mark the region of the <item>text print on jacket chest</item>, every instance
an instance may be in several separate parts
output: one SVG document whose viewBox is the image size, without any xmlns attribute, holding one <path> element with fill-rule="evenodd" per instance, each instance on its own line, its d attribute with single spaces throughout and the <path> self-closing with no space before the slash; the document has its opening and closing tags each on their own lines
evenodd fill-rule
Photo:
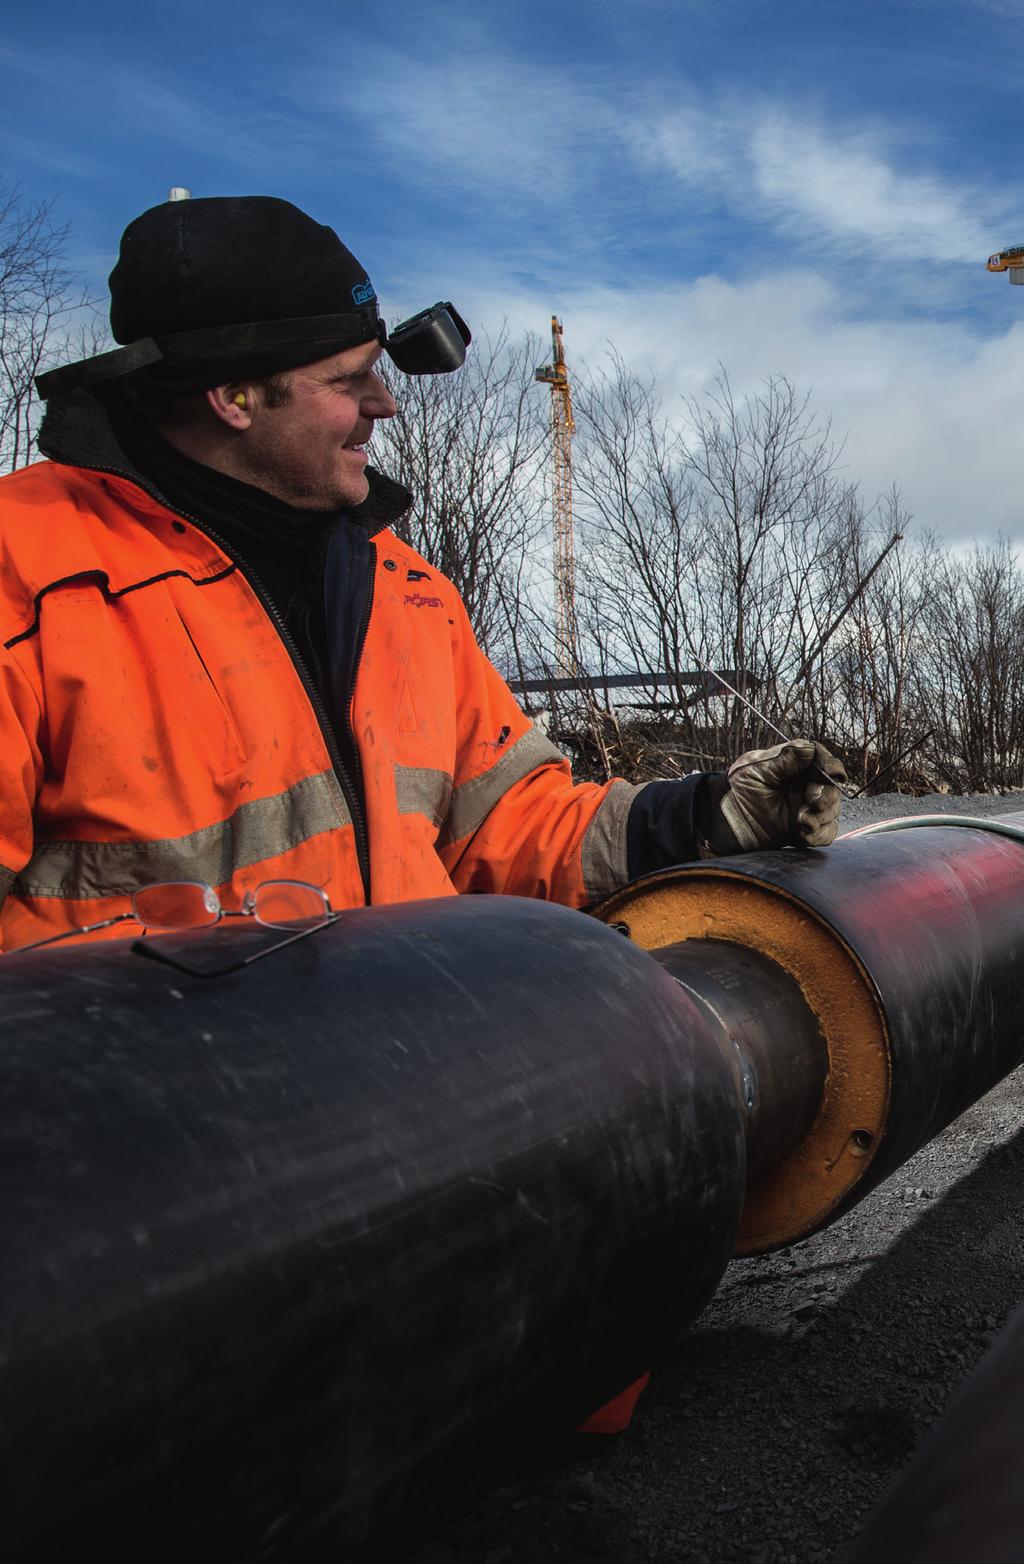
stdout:
<svg viewBox="0 0 1024 1564">
<path fill-rule="evenodd" d="M 441 770 L 451 777 L 457 764 L 459 698 L 458 676 L 453 653 L 452 630 L 441 583 L 409 586 L 405 579 L 405 561 L 398 555 L 402 571 L 378 576 L 371 620 L 357 682 L 353 711 L 357 739 L 364 766 L 381 758 L 382 749 L 395 746 L 388 763 Z"/>
</svg>

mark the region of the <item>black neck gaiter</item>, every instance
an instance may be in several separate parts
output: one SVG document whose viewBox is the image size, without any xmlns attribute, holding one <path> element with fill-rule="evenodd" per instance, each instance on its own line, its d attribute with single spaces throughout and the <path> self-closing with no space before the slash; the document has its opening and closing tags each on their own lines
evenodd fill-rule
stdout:
<svg viewBox="0 0 1024 1564">
<path fill-rule="evenodd" d="M 287 621 L 294 591 L 315 561 L 322 556 L 325 539 L 332 523 L 347 514 L 343 510 L 327 512 L 303 510 L 289 505 L 266 492 L 195 461 L 169 444 L 154 428 L 130 412 L 119 412 L 113 421 L 118 440 L 132 464 L 149 479 L 174 508 L 194 518 L 204 528 L 219 536 L 258 580 Z"/>
</svg>

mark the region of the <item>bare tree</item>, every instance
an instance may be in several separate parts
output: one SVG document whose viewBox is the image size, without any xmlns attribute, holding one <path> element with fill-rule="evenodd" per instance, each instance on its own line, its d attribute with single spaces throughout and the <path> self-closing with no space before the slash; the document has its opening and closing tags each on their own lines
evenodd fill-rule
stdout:
<svg viewBox="0 0 1024 1564">
<path fill-rule="evenodd" d="M 868 515 L 859 506 L 850 513 L 835 565 L 842 587 L 853 599 L 830 658 L 823 660 L 818 693 L 823 707 L 831 713 L 831 729 L 852 773 L 868 787 L 879 776 L 889 788 L 900 783 L 896 767 L 901 756 L 921 758 L 920 743 L 930 729 L 929 705 L 923 698 L 927 637 L 924 618 L 937 543 L 931 537 L 905 542 L 910 519 L 903 509 L 898 490 L 893 488 Z"/>
<path fill-rule="evenodd" d="M 646 707 L 672 714 L 681 747 L 703 757 L 704 735 L 697 732 L 692 715 L 693 688 L 685 678 L 707 646 L 707 611 L 698 584 L 706 539 L 678 436 L 668 428 L 652 379 L 632 373 L 614 353 L 606 370 L 580 377 L 576 390 L 578 519 L 577 614 L 584 660 L 595 673 L 636 672 Z M 655 683 L 654 674 L 666 675 L 669 685 Z"/>
<path fill-rule="evenodd" d="M 477 336 L 462 369 L 452 376 L 390 377 L 399 408 L 397 417 L 378 423 L 374 444 L 382 467 L 414 492 L 414 506 L 405 528 L 407 539 L 458 587 L 482 645 L 492 655 L 515 660 L 514 642 L 521 634 L 529 568 L 547 518 L 543 480 L 548 449 L 547 406 L 535 393 L 533 371 L 540 349 L 534 338 L 512 344 L 504 326 L 496 337 Z"/>
<path fill-rule="evenodd" d="M 67 260 L 68 225 L 56 222 L 53 202 L 27 202 L 17 188 L 0 188 L 0 467 L 10 471 L 31 461 L 38 410 L 33 381 L 46 360 L 69 356 L 68 332 L 73 330 L 75 313 L 83 310 L 88 318 L 91 304 Z M 78 326 L 91 336 L 95 335 L 91 318 Z"/>
<path fill-rule="evenodd" d="M 784 728 L 794 696 L 793 683 L 813 672 L 814 656 L 809 657 L 812 626 L 819 627 L 832 609 L 835 548 L 839 525 L 851 499 L 848 486 L 836 477 L 840 451 L 832 438 L 830 423 L 811 410 L 809 394 L 800 394 L 786 377 L 776 374 L 746 398 L 737 399 L 724 369 L 704 400 L 687 403 L 689 427 L 685 439 L 686 463 L 696 491 L 708 542 L 702 573 L 703 590 L 713 600 L 718 642 L 712 660 L 756 679 L 764 706 Z M 750 713 L 735 702 L 730 713 L 727 747 L 733 753 L 752 742 L 774 742 L 770 732 L 751 720 Z"/>
<path fill-rule="evenodd" d="M 966 560 L 948 556 L 938 559 L 925 604 L 926 643 L 917 674 L 918 686 L 936 731 L 932 760 L 946 781 L 957 788 L 1018 787 L 1024 785 L 1024 573 L 1007 539 L 1001 539 L 996 547 L 977 548 Z"/>
<path fill-rule="evenodd" d="M 828 639 L 828 624 L 836 619 L 836 542 L 852 491 L 836 477 L 837 452 L 827 422 L 818 420 L 787 380 L 776 376 L 744 402 L 735 397 L 724 370 L 706 398 L 687 402 L 685 427 L 673 432 L 658 402 L 654 384 L 631 373 L 613 355 L 609 372 L 588 378 L 579 402 L 582 452 L 578 467 L 586 558 L 578 574 L 597 583 L 588 612 L 589 645 L 640 670 L 659 671 L 670 679 L 667 699 L 650 689 L 649 705 L 671 707 L 680 742 L 692 757 L 721 763 L 752 742 L 773 742 L 769 731 L 711 678 L 693 683 L 702 668 L 728 669 L 741 684 L 756 685 L 761 703 L 781 716 L 793 702 L 792 677 L 809 678 Z"/>
<path fill-rule="evenodd" d="M 605 367 L 575 378 L 576 607 L 582 662 L 599 689 L 566 699 L 553 729 L 587 776 L 622 774 L 639 780 L 727 762 L 742 748 L 775 741 L 773 727 L 814 734 L 839 749 L 857 782 L 894 788 L 1024 786 L 1024 572 L 1008 542 L 960 559 L 927 534 L 905 538 L 909 521 L 896 488 L 870 508 L 838 469 L 839 450 L 826 419 L 780 374 L 741 398 L 723 371 L 706 396 L 687 402 L 683 419 L 666 416 L 653 378 L 635 374 L 613 353 Z M 418 492 L 408 537 L 460 587 L 486 649 L 505 670 L 521 677 L 551 677 L 556 665 L 546 469 L 550 452 L 545 402 L 532 385 L 537 343 L 511 344 L 505 332 L 483 343 L 460 376 L 400 383 L 400 416 L 378 427 L 382 464 Z M 764 724 L 701 670 L 727 670 L 768 716 Z M 637 678 L 626 716 L 599 682 L 625 671 Z"/>
</svg>

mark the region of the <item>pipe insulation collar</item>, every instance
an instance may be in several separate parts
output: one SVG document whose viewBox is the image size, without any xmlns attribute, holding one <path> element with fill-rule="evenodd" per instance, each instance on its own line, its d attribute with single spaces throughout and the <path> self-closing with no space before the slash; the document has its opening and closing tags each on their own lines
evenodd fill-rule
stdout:
<svg viewBox="0 0 1024 1564">
<path fill-rule="evenodd" d="M 820 1110 L 806 1138 L 781 1163 L 748 1185 L 735 1251 L 742 1256 L 774 1249 L 817 1231 L 866 1174 L 887 1122 L 891 1088 L 891 1052 L 886 1021 L 874 983 L 847 942 L 810 908 L 779 887 L 767 886 L 718 862 L 667 871 L 635 882 L 601 904 L 595 915 L 622 928 L 635 943 L 652 952 L 684 940 L 722 940 L 752 949 L 771 959 L 798 984 L 819 1025 L 827 1050 L 827 1076 Z"/>
</svg>

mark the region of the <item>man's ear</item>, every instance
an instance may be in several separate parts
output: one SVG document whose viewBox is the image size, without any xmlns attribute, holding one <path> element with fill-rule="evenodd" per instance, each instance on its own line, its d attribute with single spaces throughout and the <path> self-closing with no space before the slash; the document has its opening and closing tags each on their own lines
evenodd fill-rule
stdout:
<svg viewBox="0 0 1024 1564">
<path fill-rule="evenodd" d="M 246 384 L 231 383 L 208 389 L 206 395 L 209 405 L 219 418 L 231 428 L 240 432 L 249 429 L 252 423 L 252 387 Z"/>
</svg>

